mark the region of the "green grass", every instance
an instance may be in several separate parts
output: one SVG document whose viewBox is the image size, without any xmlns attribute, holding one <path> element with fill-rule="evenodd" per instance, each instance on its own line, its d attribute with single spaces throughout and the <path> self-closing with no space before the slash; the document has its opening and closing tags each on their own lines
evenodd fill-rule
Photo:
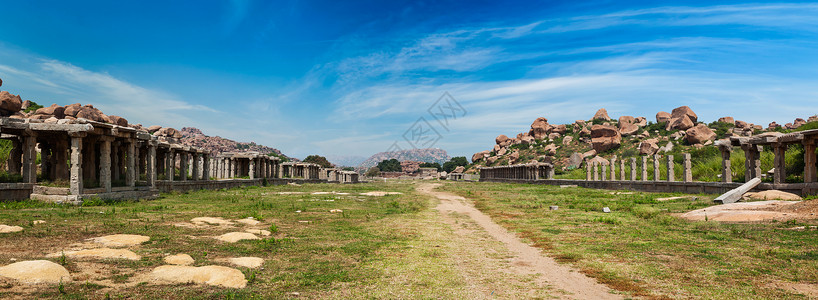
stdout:
<svg viewBox="0 0 818 300">
<path fill-rule="evenodd" d="M 443 189 L 473 199 L 476 207 L 491 216 L 494 221 L 515 232 L 559 261 L 570 264 L 587 274 L 618 290 L 645 297 L 746 299 L 755 298 L 777 299 L 797 297 L 793 292 L 771 287 L 771 283 L 818 283 L 818 235 L 813 231 L 782 230 L 796 226 L 817 225 L 817 221 L 795 221 L 764 224 L 728 224 L 712 222 L 693 222 L 677 218 L 675 214 L 711 206 L 713 195 L 698 195 L 698 200 L 684 199 L 660 202 L 654 199 L 673 195 L 669 194 L 634 193 L 614 195 L 612 191 L 577 188 L 560 188 L 556 186 L 503 184 L 497 183 L 477 183 L 473 184 L 446 184 Z M 612 213 L 602 213 L 602 207 L 610 207 Z M 555 212 L 548 209 L 552 204 L 560 207 Z"/>
</svg>

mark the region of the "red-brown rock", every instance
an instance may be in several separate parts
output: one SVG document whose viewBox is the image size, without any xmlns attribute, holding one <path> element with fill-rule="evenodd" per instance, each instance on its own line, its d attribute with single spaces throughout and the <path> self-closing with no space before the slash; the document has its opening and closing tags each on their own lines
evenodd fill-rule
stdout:
<svg viewBox="0 0 818 300">
<path fill-rule="evenodd" d="M 166 127 L 157 131 L 154 135 L 158 136 L 162 136 L 176 138 L 181 138 L 182 134 L 177 130 L 173 128 L 167 127 Z"/>
<path fill-rule="evenodd" d="M 110 121 L 104 113 L 98 109 L 89 104 L 84 106 L 83 106 L 81 110 L 77 113 L 76 118 L 82 118 L 87 119 L 93 121 L 105 123 L 110 123 Z"/>
<path fill-rule="evenodd" d="M 497 145 L 505 146 L 506 145 L 509 143 L 509 139 L 506 135 L 502 135 L 502 134 L 495 138 L 495 141 Z"/>
<path fill-rule="evenodd" d="M 22 106 L 22 101 L 19 95 L 13 95 L 6 91 L 0 91 L 0 116 L 8 116 L 13 115 L 21 110 Z"/>
<path fill-rule="evenodd" d="M 600 108 L 595 114 L 592 119 L 593 120 L 602 120 L 609 121 L 611 120 L 607 113 L 607 110 L 603 108 Z"/>
<path fill-rule="evenodd" d="M 643 141 L 640 143 L 639 150 L 640 155 L 651 155 L 655 154 L 659 150 L 659 146 L 657 145 L 658 141 L 655 139 L 650 139 Z"/>
<path fill-rule="evenodd" d="M 596 153 L 601 153 L 608 150 L 619 147 L 621 143 L 621 135 L 617 129 L 613 126 L 599 125 L 595 125 L 591 127 L 592 148 L 598 152 Z"/>
<path fill-rule="evenodd" d="M 718 119 L 718 122 L 726 123 L 735 124 L 735 121 L 733 117 L 723 117 Z"/>
<path fill-rule="evenodd" d="M 541 140 L 547 137 L 547 135 L 552 131 L 552 126 L 548 123 L 547 119 L 543 117 L 539 117 L 531 124 L 529 134 L 531 136 L 538 140 Z"/>
<path fill-rule="evenodd" d="M 67 116 L 76 117 L 78 113 L 82 110 L 82 106 L 79 102 L 74 104 L 66 105 L 64 110 L 64 114 Z"/>
<path fill-rule="evenodd" d="M 631 116 L 620 116 L 620 118 L 618 120 L 619 126 L 621 127 L 623 123 L 628 123 L 632 124 L 635 123 L 635 118 Z"/>
<path fill-rule="evenodd" d="M 634 134 L 639 130 L 639 126 L 636 125 L 632 123 L 619 123 L 619 131 L 622 136 L 628 136 Z"/>
<path fill-rule="evenodd" d="M 689 145 L 700 144 L 704 144 L 705 142 L 714 140 L 716 138 L 716 134 L 709 128 L 703 124 L 699 124 L 694 127 L 687 130 L 685 137 Z"/>
<path fill-rule="evenodd" d="M 794 120 L 793 125 L 796 129 L 797 128 L 801 126 L 806 124 L 807 122 L 807 121 L 801 118 L 798 118 Z"/>
<path fill-rule="evenodd" d="M 108 116 L 108 117 L 112 124 L 120 126 L 126 127 L 128 126 L 128 122 L 125 118 L 118 116 L 112 115 Z"/>
<path fill-rule="evenodd" d="M 51 106 L 38 109 L 35 111 L 35 115 L 40 115 L 53 116 L 57 118 L 57 119 L 61 119 L 65 116 L 64 112 L 65 108 L 56 104 L 52 104 Z"/>
<path fill-rule="evenodd" d="M 681 117 L 686 115 L 694 124 L 697 122 L 697 116 L 693 111 L 692 109 L 687 106 L 682 106 L 676 108 L 672 110 L 671 115 L 671 119 L 677 118 L 681 118 Z"/>
<path fill-rule="evenodd" d="M 781 125 L 777 124 L 775 121 L 768 124 L 768 130 L 774 130 L 781 127 Z"/>
<path fill-rule="evenodd" d="M 693 127 L 696 124 L 686 115 L 681 115 L 680 117 L 671 119 L 666 128 L 666 130 L 686 130 Z"/>
<path fill-rule="evenodd" d="M 567 126 L 563 124 L 561 124 L 552 127 L 552 133 L 559 133 L 560 135 L 564 135 L 567 131 Z"/>
<path fill-rule="evenodd" d="M 661 111 L 663 112 L 658 112 L 656 115 L 656 122 L 659 123 L 665 123 L 670 121 L 671 116 L 669 113 L 665 112 Z"/>
</svg>

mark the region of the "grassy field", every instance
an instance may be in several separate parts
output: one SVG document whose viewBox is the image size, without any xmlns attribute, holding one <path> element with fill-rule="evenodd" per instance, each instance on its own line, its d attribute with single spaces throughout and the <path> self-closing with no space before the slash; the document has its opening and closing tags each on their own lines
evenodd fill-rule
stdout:
<svg viewBox="0 0 818 300">
<path fill-rule="evenodd" d="M 83 206 L 48 205 L 32 202 L 13 202 L 0 204 L 0 224 L 24 226 L 25 231 L 0 235 L 0 265 L 31 259 L 43 259 L 46 254 L 59 252 L 69 245 L 90 238 L 114 233 L 150 235 L 150 241 L 132 250 L 143 257 L 140 261 L 70 259 L 50 258 L 53 262 L 64 263 L 75 281 L 62 285 L 41 285 L 33 288 L 21 287 L 10 281 L 0 282 L 0 297 L 95 299 L 113 298 L 174 299 L 289 298 L 293 297 L 320 298 L 416 298 L 418 294 L 438 298 L 457 298 L 471 295 L 468 284 L 455 273 L 456 257 L 441 252 L 449 236 L 441 225 L 428 222 L 437 213 L 429 209 L 433 202 L 429 197 L 415 195 L 412 183 L 376 183 L 352 185 L 307 184 L 302 186 L 278 186 L 164 195 L 160 200 L 116 203 L 88 203 Z M 266 259 L 262 269 L 239 268 L 251 282 L 242 290 L 199 285 L 155 285 L 133 281 L 163 263 L 162 259 L 166 254 L 189 253 L 196 261 L 195 266 L 216 264 L 230 266 L 219 260 L 226 257 L 256 256 Z M 252 216 L 263 222 L 264 228 L 275 232 L 274 238 L 230 244 L 210 238 L 235 229 L 223 228 L 210 229 L 178 227 L 172 224 L 203 216 L 237 219 Z M 356 194 L 375 190 L 399 192 L 404 194 L 380 197 L 364 196 Z M 351 195 L 310 194 L 310 192 L 347 192 Z M 433 236 L 424 232 L 430 228 L 443 233 Z M 47 224 L 33 225 L 33 220 L 45 220 Z M 330 213 L 330 209 L 342 209 L 343 213 Z M 278 194 L 282 192 L 301 192 L 305 194 Z"/>
<path fill-rule="evenodd" d="M 611 287 L 637 296 L 663 298 L 712 298 L 731 299 L 762 298 L 803 298 L 796 290 L 818 291 L 818 235 L 815 230 L 787 230 L 796 226 L 818 225 L 816 221 L 794 221 L 763 224 L 726 224 L 709 221 L 693 222 L 677 218 L 675 214 L 709 206 L 714 195 L 698 195 L 698 200 L 684 199 L 658 202 L 655 198 L 679 195 L 640 193 L 615 194 L 611 191 L 522 184 L 480 183 L 469 184 L 447 183 L 442 189 L 472 199 L 476 207 L 491 216 L 494 221 L 523 237 L 559 261 L 570 264 Z M 602 213 L 602 207 L 610 207 L 613 213 Z M 549 211 L 551 205 L 559 205 L 559 210 Z"/>
</svg>

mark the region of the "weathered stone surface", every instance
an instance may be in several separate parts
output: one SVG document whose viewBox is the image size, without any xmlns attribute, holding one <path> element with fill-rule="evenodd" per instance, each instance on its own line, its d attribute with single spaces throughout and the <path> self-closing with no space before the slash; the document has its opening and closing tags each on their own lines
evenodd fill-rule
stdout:
<svg viewBox="0 0 818 300">
<path fill-rule="evenodd" d="M 218 217 L 198 217 L 191 219 L 191 222 L 195 224 L 200 224 L 221 225 L 232 225 L 233 223 L 234 222 Z"/>
<path fill-rule="evenodd" d="M 40 115 L 53 116 L 59 119 L 60 119 L 64 118 L 65 114 L 64 113 L 65 108 L 56 104 L 52 104 L 51 106 L 38 109 L 35 111 L 35 115 Z"/>
<path fill-rule="evenodd" d="M 236 220 L 237 223 L 242 223 L 240 224 L 248 225 L 252 226 L 260 224 L 261 222 L 252 217 L 249 217 L 247 218 Z"/>
<path fill-rule="evenodd" d="M 563 124 L 561 124 L 552 127 L 552 131 L 553 133 L 557 133 L 563 135 L 567 132 L 567 126 Z"/>
<path fill-rule="evenodd" d="M 615 127 L 607 125 L 594 125 L 591 130 L 592 145 L 593 149 L 599 153 L 615 148 L 619 147 L 621 142 L 621 135 Z"/>
<path fill-rule="evenodd" d="M 493 157 L 488 157 L 487 160 L 487 164 L 490 165 L 494 164 L 499 158 L 496 156 L 491 156 Z"/>
<path fill-rule="evenodd" d="M 695 123 L 699 120 L 698 119 L 697 115 L 693 112 L 693 110 L 687 106 L 681 106 L 672 110 L 671 115 L 671 119 L 677 118 L 681 118 L 682 116 L 686 116 L 694 123 Z"/>
<path fill-rule="evenodd" d="M 485 150 L 487 151 L 482 151 L 474 154 L 472 157 L 472 162 L 475 162 L 483 159 L 489 156 L 490 152 L 491 151 Z"/>
<path fill-rule="evenodd" d="M 520 144 L 526 144 L 524 145 L 532 144 L 535 142 L 535 138 L 531 136 L 527 135 L 526 135 L 520 138 Z"/>
<path fill-rule="evenodd" d="M 573 136 L 572 136 L 568 135 L 570 136 L 565 136 L 562 141 L 563 145 L 570 145 L 573 141 Z"/>
<path fill-rule="evenodd" d="M 670 152 L 673 150 L 674 146 L 675 145 L 671 142 L 669 142 L 664 146 L 660 147 L 657 152 L 659 153 L 664 152 Z"/>
<path fill-rule="evenodd" d="M 459 166 L 454 169 L 453 173 L 463 173 L 465 171 L 465 167 L 463 166 Z"/>
<path fill-rule="evenodd" d="M 0 224 L 0 233 L 8 233 L 19 232 L 24 230 L 23 227 L 17 226 L 11 226 L 3 224 Z"/>
<path fill-rule="evenodd" d="M 500 150 L 496 152 L 496 155 L 500 156 L 504 155 L 508 152 L 507 148 L 500 148 Z"/>
<path fill-rule="evenodd" d="M 162 128 L 154 133 L 154 135 L 158 136 L 162 136 L 176 138 L 181 138 L 182 134 L 177 130 L 173 128 L 167 127 L 163 128 Z"/>
<path fill-rule="evenodd" d="M 658 141 L 655 139 L 650 139 L 643 141 L 640 143 L 639 150 L 640 155 L 651 155 L 655 154 L 659 150 L 659 146 L 657 144 Z"/>
<path fill-rule="evenodd" d="M 153 134 L 159 130 L 163 128 L 162 127 L 157 125 L 153 125 L 149 127 L 148 126 L 147 131 L 152 134 Z"/>
<path fill-rule="evenodd" d="M 806 124 L 807 123 L 806 120 L 805 120 L 801 118 L 796 118 L 793 123 L 793 127 L 797 128 L 801 126 Z"/>
<path fill-rule="evenodd" d="M 774 130 L 778 128 L 781 128 L 781 125 L 777 124 L 775 121 L 768 124 L 768 130 Z"/>
<path fill-rule="evenodd" d="M 496 144 L 502 146 L 500 147 L 504 147 L 506 146 L 510 143 L 509 139 L 510 140 L 506 135 L 502 135 L 502 134 L 498 136 L 495 139 Z"/>
<path fill-rule="evenodd" d="M 584 158 L 583 158 L 582 154 L 575 152 L 569 158 L 567 162 L 566 167 L 571 168 L 576 168 L 580 167 L 581 163 L 582 163 Z"/>
<path fill-rule="evenodd" d="M 752 193 L 747 193 L 742 196 L 746 199 L 761 200 L 802 200 L 802 198 L 798 195 L 778 190 L 767 190 L 762 192 Z"/>
<path fill-rule="evenodd" d="M 588 159 L 588 163 L 592 165 L 595 163 L 599 164 L 600 165 L 608 165 L 611 163 L 606 159 L 605 158 L 598 156 L 596 156 L 589 160 Z"/>
<path fill-rule="evenodd" d="M 550 155 L 552 156 L 556 154 L 556 151 L 558 147 L 554 144 L 548 144 L 542 149 L 547 153 L 545 154 Z"/>
<path fill-rule="evenodd" d="M 227 260 L 232 264 L 243 267 L 250 268 L 258 268 L 262 266 L 264 262 L 264 259 L 257 257 L 241 257 L 237 258 L 231 258 Z"/>
<path fill-rule="evenodd" d="M 620 121 L 619 126 L 619 131 L 622 136 L 628 136 L 634 134 L 639 130 L 638 126 L 632 123 L 621 123 Z"/>
<path fill-rule="evenodd" d="M 609 121 L 612 119 L 608 116 L 607 111 L 607 110 L 603 108 L 600 108 L 595 114 L 592 119 L 593 120 L 602 120 Z"/>
<path fill-rule="evenodd" d="M 702 144 L 707 141 L 711 141 L 716 138 L 716 134 L 709 128 L 703 124 L 699 124 L 692 128 L 691 128 L 686 131 L 686 140 L 690 145 L 697 144 Z"/>
<path fill-rule="evenodd" d="M 553 132 L 549 134 L 548 137 L 550 140 L 555 140 L 560 138 L 561 136 L 561 134 L 556 132 Z"/>
<path fill-rule="evenodd" d="M 579 131 L 580 136 L 590 136 L 591 132 L 590 128 L 584 127 Z"/>
<path fill-rule="evenodd" d="M 128 126 L 128 122 L 125 118 L 118 116 L 112 115 L 108 116 L 108 117 L 112 124 L 120 126 L 126 127 Z"/>
<path fill-rule="evenodd" d="M 91 249 L 75 251 L 69 251 L 54 253 L 47 255 L 47 257 L 59 257 L 63 255 L 63 252 L 66 257 L 85 258 L 110 259 L 114 259 L 140 260 L 142 257 L 129 250 L 125 249 L 98 248 L 96 249 Z"/>
<path fill-rule="evenodd" d="M 744 184 L 723 194 L 712 200 L 716 203 L 721 204 L 727 204 L 736 202 L 740 200 L 743 195 L 761 183 L 761 179 L 757 177 L 750 180 Z"/>
<path fill-rule="evenodd" d="M 216 237 L 216 239 L 226 242 L 230 243 L 234 243 L 243 240 L 258 240 L 259 238 L 255 235 L 251 233 L 243 232 L 229 232 L 231 233 L 226 233 L 220 236 Z"/>
<path fill-rule="evenodd" d="M 582 158 L 585 159 L 585 158 L 595 156 L 597 153 L 597 151 L 592 149 L 584 153 L 582 153 Z"/>
<path fill-rule="evenodd" d="M 70 282 L 71 278 L 67 269 L 56 263 L 45 260 L 35 260 L 33 261 L 23 261 L 0 267 L 0 276 L 14 279 L 21 282 L 29 284 L 50 283 L 54 284 L 62 282 Z"/>
<path fill-rule="evenodd" d="M 726 123 L 735 124 L 735 121 L 733 117 L 723 117 L 718 119 L 718 122 Z"/>
<path fill-rule="evenodd" d="M 164 262 L 168 264 L 185 266 L 193 264 L 195 261 L 190 255 L 186 254 L 179 254 L 175 255 L 170 255 L 163 258 Z"/>
<path fill-rule="evenodd" d="M 631 124 L 635 123 L 635 118 L 631 116 L 620 116 L 618 120 L 619 125 L 621 126 L 623 122 L 624 123 L 631 123 Z"/>
<path fill-rule="evenodd" d="M 76 117 L 78 113 L 82 110 L 82 105 L 79 103 L 75 103 L 68 105 L 64 106 L 64 115 L 67 116 Z"/>
<path fill-rule="evenodd" d="M 677 118 L 672 118 L 668 123 L 666 130 L 686 130 L 692 128 L 695 124 L 687 115 L 683 115 Z"/>
<path fill-rule="evenodd" d="M 90 239 L 95 243 L 102 245 L 104 247 L 117 248 L 122 247 L 126 247 L 138 245 L 146 242 L 150 240 L 150 237 L 141 235 L 125 234 L 117 234 L 113 235 L 109 235 Z"/>
<path fill-rule="evenodd" d="M 220 266 L 207 266 L 199 267 L 166 265 L 155 268 L 150 274 L 153 279 L 157 281 L 176 283 L 190 283 L 203 284 L 233 288 L 242 288 L 246 287 L 247 281 L 243 273 L 237 269 Z"/>
<path fill-rule="evenodd" d="M 510 154 L 509 157 L 509 158 L 511 162 L 515 162 L 520 158 L 520 154 L 519 151 L 516 150 Z"/>
<path fill-rule="evenodd" d="M 82 118 L 98 122 L 110 123 L 110 121 L 106 115 L 92 105 L 88 104 L 88 105 L 83 106 L 80 110 L 76 115 L 77 118 Z"/>
<path fill-rule="evenodd" d="M 657 113 L 655 118 L 657 123 L 662 123 L 669 122 L 671 117 L 670 113 L 664 112 L 663 111 Z"/>
<path fill-rule="evenodd" d="M 643 127 L 647 125 L 647 121 L 645 117 L 638 117 L 634 119 L 634 124 L 640 127 Z"/>
<path fill-rule="evenodd" d="M 531 124 L 529 134 L 531 136 L 538 140 L 542 140 L 551 132 L 552 128 L 547 119 L 543 117 L 539 117 Z"/>
<path fill-rule="evenodd" d="M 33 104 L 31 100 L 24 100 L 22 103 L 21 110 L 25 110 L 27 109 Z"/>
<path fill-rule="evenodd" d="M 748 128 L 752 126 L 746 122 L 738 120 L 736 120 L 734 124 L 735 124 L 735 128 L 741 129 L 746 128 Z"/>
<path fill-rule="evenodd" d="M 21 110 L 22 106 L 22 101 L 19 95 L 13 95 L 6 91 L 0 91 L 0 116 L 8 116 L 12 115 Z"/>
<path fill-rule="evenodd" d="M 575 130 L 579 128 L 580 127 L 585 127 L 586 125 L 586 121 L 584 120 L 576 120 L 574 123 L 575 128 L 573 129 Z"/>
</svg>

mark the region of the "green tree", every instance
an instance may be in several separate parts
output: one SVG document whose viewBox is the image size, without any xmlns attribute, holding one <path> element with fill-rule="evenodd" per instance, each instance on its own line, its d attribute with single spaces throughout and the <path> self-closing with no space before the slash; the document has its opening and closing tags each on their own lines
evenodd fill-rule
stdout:
<svg viewBox="0 0 818 300">
<path fill-rule="evenodd" d="M 469 163 L 466 157 L 462 156 L 458 157 L 454 157 L 452 158 L 448 161 L 443 164 L 442 169 L 448 173 L 450 173 L 456 168 L 459 166 L 463 166 L 465 167 L 469 165 Z"/>
<path fill-rule="evenodd" d="M 388 160 L 384 160 L 380 162 L 377 164 L 377 168 L 382 172 L 398 172 L 402 171 L 401 165 L 399 161 L 396 159 L 390 159 Z"/>
<path fill-rule="evenodd" d="M 352 167 L 343 167 L 342 170 L 345 171 L 354 171 L 356 170 Z"/>
<path fill-rule="evenodd" d="M 330 168 L 333 166 L 325 157 L 318 155 L 312 155 L 308 156 L 303 160 L 304 162 L 317 164 L 324 168 Z"/>
<path fill-rule="evenodd" d="M 376 167 L 371 167 L 370 170 L 369 168 L 365 174 L 365 176 L 370 177 L 375 177 L 379 175 L 380 175 L 380 170 Z"/>
</svg>

